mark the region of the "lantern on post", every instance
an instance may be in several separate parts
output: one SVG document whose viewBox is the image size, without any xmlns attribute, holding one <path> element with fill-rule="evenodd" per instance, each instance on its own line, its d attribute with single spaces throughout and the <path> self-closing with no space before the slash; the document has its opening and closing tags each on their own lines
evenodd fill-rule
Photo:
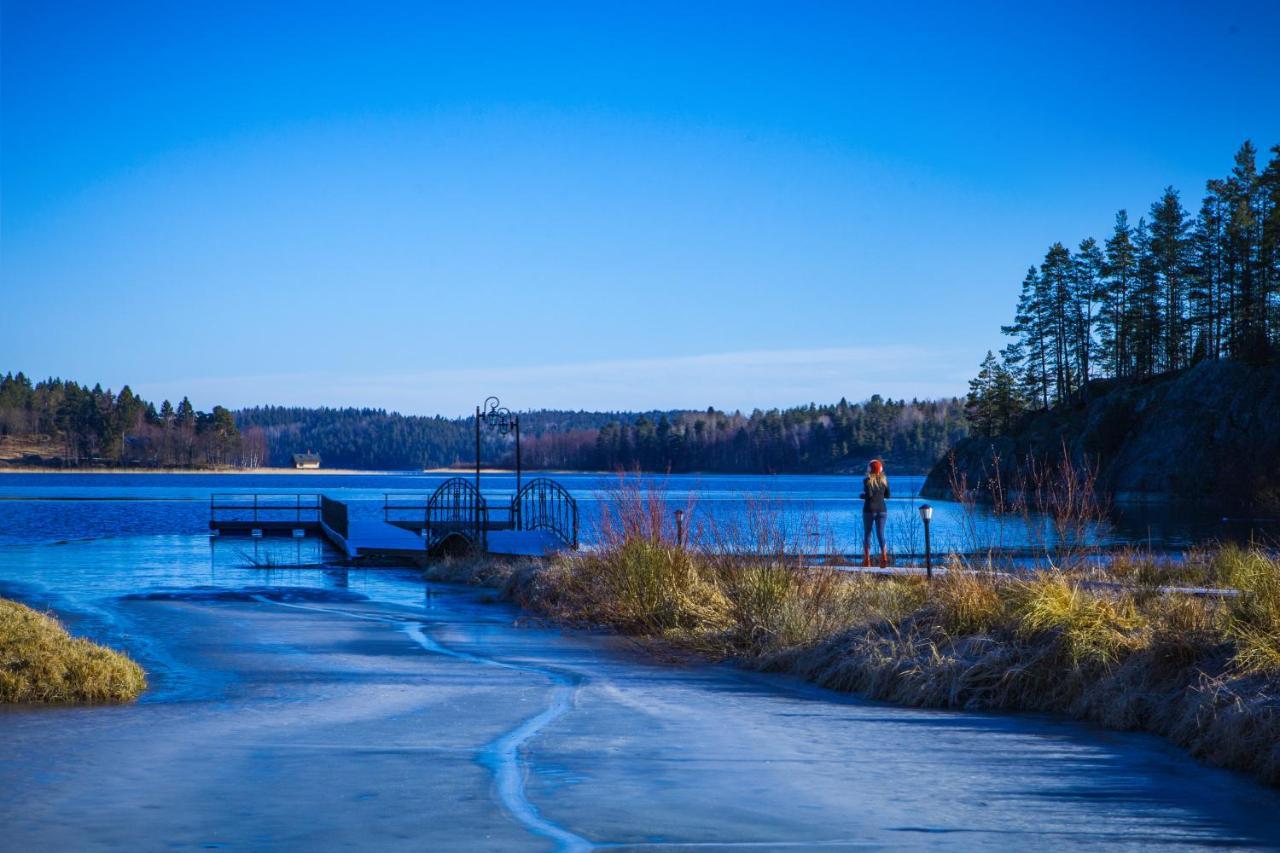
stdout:
<svg viewBox="0 0 1280 853">
<path fill-rule="evenodd" d="M 515 464 L 515 473 L 516 477 L 515 494 L 519 495 L 521 490 L 522 468 L 519 423 L 519 415 L 514 415 L 505 407 L 501 406 L 499 398 L 491 396 L 485 400 L 483 405 L 476 408 L 475 436 L 476 454 L 475 481 L 476 493 L 480 495 L 481 449 L 481 424 L 503 435 L 514 434 Z"/>
<path fill-rule="evenodd" d="M 918 509 L 924 528 L 925 559 L 926 567 L 926 574 L 928 579 L 932 580 L 931 552 L 930 525 L 933 513 L 933 509 L 931 505 L 927 504 L 922 504 Z"/>
</svg>

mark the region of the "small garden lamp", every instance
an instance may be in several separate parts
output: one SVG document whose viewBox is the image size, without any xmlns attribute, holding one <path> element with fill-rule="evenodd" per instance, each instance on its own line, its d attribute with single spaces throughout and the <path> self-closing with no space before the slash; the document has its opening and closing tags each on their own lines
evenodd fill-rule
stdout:
<svg viewBox="0 0 1280 853">
<path fill-rule="evenodd" d="M 934 509 L 930 504 L 921 504 L 918 509 L 924 528 L 925 559 L 926 567 L 926 573 L 928 580 L 932 579 L 930 525 Z"/>
</svg>

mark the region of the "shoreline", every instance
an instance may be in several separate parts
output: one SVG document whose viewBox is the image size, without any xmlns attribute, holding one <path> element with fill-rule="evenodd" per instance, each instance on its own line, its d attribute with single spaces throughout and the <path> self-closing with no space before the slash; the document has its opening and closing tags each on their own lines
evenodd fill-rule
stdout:
<svg viewBox="0 0 1280 853">
<path fill-rule="evenodd" d="M 1166 623 L 1143 625 L 1123 604 L 1124 595 L 1139 595 L 1144 583 L 1132 578 L 1128 589 L 1096 590 L 1065 573 L 1030 583 L 975 573 L 947 574 L 926 587 L 922 578 L 819 578 L 816 584 L 834 602 L 830 582 L 862 584 L 869 611 L 856 619 L 824 617 L 831 624 L 807 637 L 789 636 L 795 629 L 777 619 L 782 600 L 756 608 L 737 629 L 753 627 L 751 643 L 733 642 L 735 626 L 727 623 L 700 636 L 691 623 L 716 621 L 704 604 L 716 592 L 708 585 L 691 590 L 683 619 L 663 630 L 641 603 L 615 598 L 574 600 L 572 590 L 607 589 L 636 562 L 597 573 L 611 558 L 607 553 L 569 557 L 566 563 L 475 561 L 431 566 L 423 573 L 427 580 L 488 586 L 526 612 L 563 630 L 603 629 L 647 648 L 656 664 L 674 660 L 729 663 L 740 669 L 791 676 L 819 687 L 899 707 L 1014 714 L 1043 713 L 1120 732 L 1140 731 L 1159 737 L 1209 767 L 1232 770 L 1271 788 L 1280 787 L 1280 746 L 1272 688 L 1280 670 L 1242 667 L 1244 637 L 1214 631 L 1208 609 L 1194 617 L 1189 611 L 1206 600 L 1170 589 L 1162 597 L 1170 617 Z M 1039 602 L 1023 616 L 1009 616 L 1021 582 L 1024 600 Z M 787 582 L 785 600 L 803 604 L 804 583 Z M 1268 598 L 1265 580 L 1261 588 L 1238 591 L 1241 602 Z M 759 593 L 746 601 L 759 605 L 773 596 Z M 1252 648 L 1254 662 L 1272 652 Z M 1015 591 L 1014 597 L 998 592 L 1000 582 Z M 1098 634 L 1093 619 L 1112 623 Z M 566 576 L 586 567 L 588 573 L 567 581 Z M 1023 626 L 1011 632 L 1006 623 L 1020 619 Z M 1223 648 L 1224 641 L 1235 644 L 1235 657 Z M 825 619 L 811 607 L 815 623 Z"/>
</svg>

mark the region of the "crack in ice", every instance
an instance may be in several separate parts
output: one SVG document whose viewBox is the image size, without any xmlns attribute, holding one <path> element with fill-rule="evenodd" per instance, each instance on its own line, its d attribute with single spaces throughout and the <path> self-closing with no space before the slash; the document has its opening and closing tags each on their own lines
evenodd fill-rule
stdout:
<svg viewBox="0 0 1280 853">
<path fill-rule="evenodd" d="M 595 844 L 544 817 L 529 799 L 525 787 L 527 768 L 520 762 L 520 748 L 547 726 L 571 710 L 582 679 L 565 675 L 552 670 L 500 661 L 449 648 L 430 637 L 423 622 L 414 619 L 361 613 L 273 600 L 264 596 L 253 596 L 259 601 L 280 606 L 398 625 L 419 645 L 428 652 L 476 664 L 535 674 L 549 679 L 555 686 L 550 706 L 489 743 L 478 757 L 479 763 L 492 773 L 498 798 L 510 814 L 528 830 L 555 842 L 562 851 L 592 850 Z"/>
</svg>

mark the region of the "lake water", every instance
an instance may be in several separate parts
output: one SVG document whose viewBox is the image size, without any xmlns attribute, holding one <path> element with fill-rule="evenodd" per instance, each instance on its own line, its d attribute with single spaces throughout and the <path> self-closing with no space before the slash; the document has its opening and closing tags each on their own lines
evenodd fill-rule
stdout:
<svg viewBox="0 0 1280 853">
<path fill-rule="evenodd" d="M 1159 738 L 1106 731 L 1050 717 L 926 711 L 884 705 L 727 667 L 659 665 L 615 638 L 530 624 L 486 591 L 425 583 L 415 569 L 349 569 L 323 541 L 207 536 L 210 491 L 326 491 L 375 513 L 386 490 L 421 493 L 443 479 L 437 475 L 233 477 L 214 476 L 12 475 L 0 478 L 0 594 L 54 609 L 74 631 L 126 650 L 146 667 L 151 686 L 136 705 L 110 708 L 0 708 L 0 850 L 212 848 L 251 849 L 530 850 L 626 847 L 981 849 L 1275 848 L 1280 794 L 1233 773 L 1206 768 Z M 759 494 L 791 502 L 783 509 L 802 530 L 814 515 L 847 535 L 856 518 L 851 478 L 672 478 L 666 484 L 673 503 L 697 492 L 696 514 L 742 514 Z M 607 479 L 567 474 L 588 519 Z M 258 569 L 254 547 L 279 551 L 274 562 L 313 567 Z M 954 508 L 939 507 L 940 528 Z"/>
<path fill-rule="evenodd" d="M 413 473 L 232 475 L 206 474 L 0 474 L 0 543 L 43 542 L 109 535 L 195 535 L 207 532 L 209 495 L 219 492 L 325 493 L 349 503 L 355 515 L 379 516 L 385 494 L 428 494 L 450 475 Z M 855 552 L 861 548 L 861 504 L 853 498 L 861 488 L 859 477 L 828 475 L 675 475 L 643 478 L 643 482 L 660 488 L 671 509 L 688 506 L 691 530 L 727 529 L 763 514 L 783 528 L 791 546 L 807 552 Z M 1099 542 L 1112 545 L 1139 544 L 1157 549 L 1176 549 L 1214 539 L 1248 540 L 1257 530 L 1270 531 L 1261 522 L 1224 520 L 1206 512 L 1130 505 L 1117 512 L 1114 523 L 1088 534 Z M 935 551 L 980 551 L 991 547 L 1034 550 L 1055 537 L 1051 524 L 995 517 L 979 506 L 968 511 L 955 502 L 929 501 L 934 508 L 932 538 Z M 894 476 L 888 526 L 889 545 L 896 554 L 921 554 L 924 534 L 918 513 L 923 476 Z M 583 473 L 551 473 L 578 499 L 584 545 L 595 540 L 603 502 L 618 484 L 617 476 Z M 483 477 L 483 490 L 496 499 L 510 495 L 516 485 L 512 474 L 491 474 Z"/>
</svg>

